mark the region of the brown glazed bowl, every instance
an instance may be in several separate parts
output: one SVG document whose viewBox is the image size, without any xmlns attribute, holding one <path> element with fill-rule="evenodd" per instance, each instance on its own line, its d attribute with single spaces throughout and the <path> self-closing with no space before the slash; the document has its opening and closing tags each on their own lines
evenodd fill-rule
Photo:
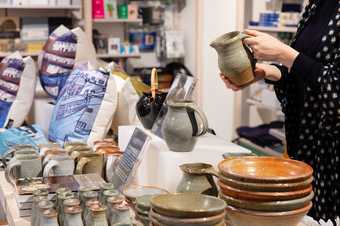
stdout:
<svg viewBox="0 0 340 226">
<path fill-rule="evenodd" d="M 233 226 L 243 226 L 247 225 L 256 226 L 297 226 L 305 215 L 308 213 L 312 206 L 311 202 L 303 208 L 291 211 L 283 212 L 263 212 L 251 211 L 240 209 L 235 208 L 231 206 L 226 206 L 226 213 L 227 217 L 231 220 Z"/>
<path fill-rule="evenodd" d="M 164 216 L 155 212 L 156 211 L 151 210 L 149 214 L 150 218 L 154 219 L 162 225 L 175 226 L 190 226 L 195 225 L 206 226 L 217 225 L 224 221 L 225 215 L 223 211 L 222 213 L 215 216 L 210 217 L 194 218 L 180 218 Z"/>
<path fill-rule="evenodd" d="M 233 198 L 242 200 L 259 201 L 280 201 L 291 200 L 301 198 L 309 195 L 312 191 L 312 185 L 304 189 L 299 190 L 295 191 L 279 192 L 264 192 L 248 191 L 231 187 L 222 183 L 220 180 L 218 183 L 220 189 L 222 193 Z"/>
<path fill-rule="evenodd" d="M 209 217 L 218 215 L 223 213 L 226 205 L 224 201 L 220 199 L 210 196 L 193 193 L 184 193 L 180 194 L 174 194 L 160 195 L 155 197 L 151 199 L 151 207 L 154 211 L 164 216 L 180 218 L 194 218 Z"/>
<path fill-rule="evenodd" d="M 278 192 L 295 191 L 308 188 L 311 184 L 313 180 L 313 178 L 311 177 L 304 181 L 291 183 L 258 183 L 244 182 L 233 179 L 226 177 L 221 174 L 219 174 L 219 178 L 221 182 L 229 186 L 243 190 L 252 191 L 265 192 L 263 191 L 270 192 Z"/>
<path fill-rule="evenodd" d="M 238 158 L 226 159 L 219 163 L 218 167 L 221 174 L 229 178 L 245 182 L 258 183 L 288 183 L 299 182 L 304 181 L 312 177 L 313 171 L 312 167 L 302 162 L 294 160 L 284 158 L 272 157 L 264 157 L 252 156 L 250 157 L 242 157 Z"/>
<path fill-rule="evenodd" d="M 309 204 L 312 199 L 313 199 L 314 195 L 313 191 L 312 194 L 311 192 L 308 196 L 301 198 L 292 200 L 282 201 L 263 202 L 249 201 L 236 199 L 229 196 L 223 195 L 225 194 L 220 194 L 220 196 L 227 204 L 237 208 L 249 210 L 267 212 L 275 212 L 290 211 L 302 208 Z"/>
</svg>

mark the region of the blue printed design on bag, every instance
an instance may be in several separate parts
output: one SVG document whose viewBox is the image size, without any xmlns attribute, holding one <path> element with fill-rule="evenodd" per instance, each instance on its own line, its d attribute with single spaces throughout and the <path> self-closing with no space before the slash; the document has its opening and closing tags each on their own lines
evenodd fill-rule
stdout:
<svg viewBox="0 0 340 226">
<path fill-rule="evenodd" d="M 105 94 L 108 77 L 109 75 L 98 71 L 82 70 L 76 69 L 72 73 L 67 80 L 60 94 L 53 112 L 49 132 L 49 140 L 62 144 L 69 141 L 81 141 L 86 142 L 89 135 L 92 129 L 96 116 Z"/>
<path fill-rule="evenodd" d="M 73 68 L 75 61 L 76 50 L 77 44 L 77 38 L 75 34 L 71 31 L 59 36 L 53 34 L 50 36 L 44 47 L 42 55 L 42 62 L 40 68 L 40 81 L 43 88 L 49 96 L 50 96 L 56 100 Z"/>
<path fill-rule="evenodd" d="M 8 129 L 3 132 L 0 133 L 0 155 L 4 154 L 10 147 L 21 144 L 26 144 L 31 145 L 36 148 L 38 149 L 38 145 L 41 144 L 47 144 L 48 142 L 44 135 L 43 130 L 37 125 L 34 125 L 30 126 L 25 126 L 17 128 L 12 128 Z"/>
<path fill-rule="evenodd" d="M 7 57 L 2 60 L 0 64 L 0 128 L 3 128 L 7 118 L 7 116 L 14 101 L 16 97 L 18 89 L 19 89 L 20 79 L 25 66 L 23 59 Z"/>
</svg>

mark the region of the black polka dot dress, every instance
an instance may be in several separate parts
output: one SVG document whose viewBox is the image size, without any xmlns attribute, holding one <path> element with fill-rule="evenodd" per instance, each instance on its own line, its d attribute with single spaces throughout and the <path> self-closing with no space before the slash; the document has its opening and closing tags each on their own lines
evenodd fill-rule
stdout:
<svg viewBox="0 0 340 226">
<path fill-rule="evenodd" d="M 278 66 L 282 73 L 282 79 L 274 84 L 276 93 L 285 114 L 285 122 L 288 153 L 292 158 L 306 162 L 314 168 L 314 190 L 315 196 L 312 209 L 309 215 L 316 219 L 335 220 L 340 216 L 340 172 L 340 49 L 339 45 L 340 39 L 340 0 L 312 0 L 306 9 L 293 42 L 291 46 L 300 52 L 289 73 L 286 67 Z"/>
</svg>

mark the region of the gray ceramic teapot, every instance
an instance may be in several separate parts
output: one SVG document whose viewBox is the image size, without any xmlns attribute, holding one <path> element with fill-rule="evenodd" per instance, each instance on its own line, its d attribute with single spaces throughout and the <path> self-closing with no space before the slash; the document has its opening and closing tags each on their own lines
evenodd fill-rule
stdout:
<svg viewBox="0 0 340 226">
<path fill-rule="evenodd" d="M 197 140 L 197 137 L 205 134 L 208 130 L 208 122 L 206 117 L 204 113 L 198 108 L 194 102 L 188 101 L 178 101 L 180 102 L 169 101 L 167 103 L 168 107 L 168 111 L 165 117 L 163 124 L 163 135 L 167 145 L 171 151 L 180 152 L 189 152 L 193 150 Z M 197 120 L 196 115 L 197 115 L 199 120 Z"/>
</svg>

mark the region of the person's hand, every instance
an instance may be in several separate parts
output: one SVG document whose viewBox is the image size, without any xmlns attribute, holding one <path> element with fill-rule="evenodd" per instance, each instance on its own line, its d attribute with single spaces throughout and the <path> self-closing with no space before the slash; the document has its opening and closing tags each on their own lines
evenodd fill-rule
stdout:
<svg viewBox="0 0 340 226">
<path fill-rule="evenodd" d="M 281 79 L 281 73 L 280 71 L 276 66 L 258 63 L 256 65 L 255 71 L 254 69 L 255 78 L 252 83 L 256 82 L 265 78 L 266 79 L 274 81 L 277 81 Z M 227 75 L 220 74 L 220 76 L 225 85 L 228 89 L 232 89 L 233 91 L 237 91 L 243 88 L 243 87 L 233 84 L 227 77 Z M 249 85 L 251 84 L 246 84 Z"/>
<path fill-rule="evenodd" d="M 299 53 L 299 52 L 270 35 L 265 33 L 253 30 L 246 30 L 244 33 L 254 37 L 244 39 L 244 43 L 248 45 L 252 50 L 256 59 L 264 61 L 275 61 L 281 63 L 290 69 Z"/>
</svg>

